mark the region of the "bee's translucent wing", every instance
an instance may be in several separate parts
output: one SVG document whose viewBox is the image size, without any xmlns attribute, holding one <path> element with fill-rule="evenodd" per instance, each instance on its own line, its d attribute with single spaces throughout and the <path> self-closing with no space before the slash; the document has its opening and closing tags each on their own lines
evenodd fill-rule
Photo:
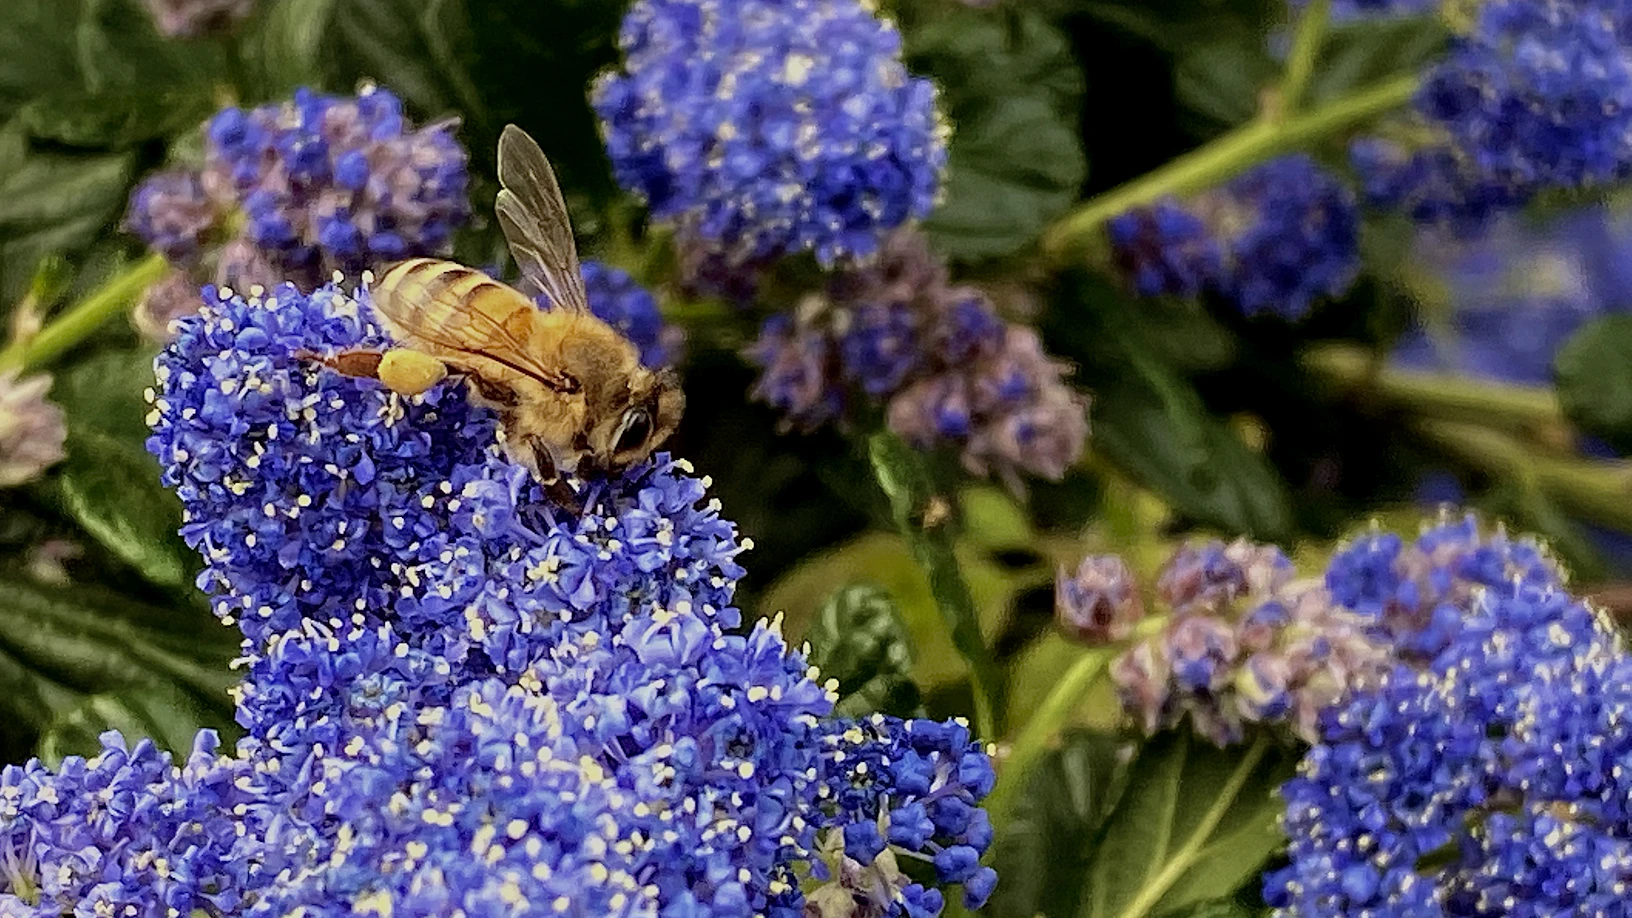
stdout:
<svg viewBox="0 0 1632 918">
<path fill-rule="evenodd" d="M 555 173 L 536 141 L 516 125 L 507 125 L 501 135 L 498 154 L 498 172 L 501 185 L 495 208 L 512 253 L 517 260 L 525 280 L 549 297 L 555 307 L 588 313 L 588 305 L 567 210 Z"/>
</svg>

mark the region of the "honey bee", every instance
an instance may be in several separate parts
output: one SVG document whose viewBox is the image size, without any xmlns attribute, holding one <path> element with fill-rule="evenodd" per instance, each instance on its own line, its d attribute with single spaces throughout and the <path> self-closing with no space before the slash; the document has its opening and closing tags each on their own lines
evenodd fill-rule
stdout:
<svg viewBox="0 0 1632 918">
<path fill-rule="evenodd" d="M 674 432 L 684 408 L 684 396 L 673 371 L 644 368 L 634 344 L 590 311 L 566 208 L 554 171 L 534 139 L 511 124 L 502 133 L 498 153 L 499 192 L 495 207 L 506 239 L 524 277 L 519 290 L 474 269 L 446 260 L 416 258 L 387 266 L 371 288 L 373 308 L 396 346 L 384 352 L 355 350 L 319 359 L 345 375 L 375 378 L 400 395 L 418 395 L 452 373 L 467 380 L 474 401 L 491 407 L 499 415 L 503 448 L 513 460 L 529 468 L 558 497 L 562 496 L 562 475 L 590 471 L 615 473 L 645 459 Z M 554 308 L 540 310 L 528 293 L 546 294 Z"/>
</svg>

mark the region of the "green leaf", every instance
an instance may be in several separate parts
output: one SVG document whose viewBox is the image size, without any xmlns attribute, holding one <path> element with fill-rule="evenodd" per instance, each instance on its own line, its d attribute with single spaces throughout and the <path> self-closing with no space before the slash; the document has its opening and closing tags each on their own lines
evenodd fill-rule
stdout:
<svg viewBox="0 0 1632 918">
<path fill-rule="evenodd" d="M 918 689 L 911 679 L 913 651 L 909 634 L 889 594 L 873 584 L 853 584 L 834 592 L 820 608 L 816 620 L 806 637 L 810 644 L 809 662 L 821 670 L 823 678 L 837 679 L 840 698 L 836 708 L 841 715 L 856 716 L 874 711 L 909 717 L 919 709 Z"/>
<path fill-rule="evenodd" d="M 78 705 L 61 713 L 46 726 L 39 743 L 38 755 L 49 765 L 55 768 L 67 755 L 94 756 L 101 751 L 100 735 L 109 730 L 118 730 L 132 745 L 139 738 L 151 738 L 159 747 L 183 756 L 188 753 L 199 729 L 220 723 L 219 713 L 211 710 L 190 693 L 168 683 L 148 682 L 127 687 L 119 692 L 87 696 Z"/>
<path fill-rule="evenodd" d="M 27 153 L 20 122 L 0 133 L 0 290 L 21 293 L 42 257 L 79 248 L 106 231 L 122 208 L 132 172 L 132 159 L 126 154 L 82 155 Z"/>
<path fill-rule="evenodd" d="M 245 25 L 240 46 L 246 76 L 260 98 L 283 98 L 302 86 L 318 87 L 324 85 L 325 43 L 331 33 L 330 26 L 335 13 L 336 0 L 281 0 L 276 3 L 263 4 L 253 21 Z"/>
<path fill-rule="evenodd" d="M 333 28 L 342 43 L 342 66 L 348 75 L 373 79 L 400 96 L 423 115 L 438 117 L 458 113 L 465 118 L 481 122 L 486 105 L 469 79 L 467 47 L 472 35 L 465 0 L 349 0 L 333 5 Z"/>
<path fill-rule="evenodd" d="M 155 384 L 154 353 L 146 348 L 98 353 L 56 374 L 50 398 L 65 411 L 71 427 L 90 430 L 141 445 L 150 433 L 145 418 L 148 408 L 142 393 Z"/>
<path fill-rule="evenodd" d="M 1221 898 L 1205 901 L 1164 913 L 1160 918 L 1254 918 L 1256 911 L 1232 899 Z"/>
<path fill-rule="evenodd" d="M 90 430 L 69 431 L 68 456 L 62 465 L 58 483 L 66 509 L 81 526 L 107 549 L 140 571 L 150 581 L 161 586 L 180 587 L 189 581 L 198 562 L 195 554 L 180 541 L 181 505 L 174 495 L 159 483 L 159 466 L 149 454 L 131 442 Z"/>
<path fill-rule="evenodd" d="M 1396 75 L 1418 71 L 1442 54 L 1451 36 L 1442 20 L 1433 14 L 1428 16 L 1378 19 L 1335 26 L 1328 35 L 1311 78 L 1308 105 L 1317 105 Z"/>
<path fill-rule="evenodd" d="M 1068 38 L 1042 15 L 1021 8 L 994 14 L 940 7 L 906 35 L 907 58 L 912 71 L 934 77 L 943 90 L 942 103 L 954 126 L 942 204 L 925 223 L 940 252 L 959 258 L 987 258 L 1010 254 L 1027 244 L 1054 218 L 1074 203 L 1088 170 L 1078 131 L 1078 115 L 1084 90 L 1082 73 L 1073 57 Z"/>
<path fill-rule="evenodd" d="M 191 86 L 132 89 L 95 94 L 79 90 L 60 91 L 35 98 L 20 109 L 18 116 L 30 136 L 68 146 L 110 149 L 125 149 L 156 138 L 168 137 L 196 127 L 212 111 L 213 103 L 207 87 L 201 85 Z"/>
<path fill-rule="evenodd" d="M 1167 732 L 1147 743 L 1129 768 L 1130 781 L 1092 849 L 1077 915 L 1081 918 L 1135 918 L 1163 914 L 1207 900 L 1230 895 L 1262 867 L 1282 842 L 1277 821 L 1282 808 L 1275 789 L 1292 774 L 1295 757 L 1271 748 L 1267 739 L 1260 738 L 1252 746 L 1216 749 L 1184 730 Z"/>
<path fill-rule="evenodd" d="M 44 92 L 81 86 L 75 65 L 72 39 L 78 4 L 59 0 L 9 0 L 4 10 L 5 27 L 0 29 L 0 116 L 8 115 L 27 100 Z"/>
<path fill-rule="evenodd" d="M 1201 522 L 1266 539 L 1277 539 L 1290 531 L 1292 524 L 1290 497 L 1283 482 L 1266 459 L 1249 448 L 1225 423 L 1210 414 L 1190 384 L 1159 371 L 1151 381 L 1128 377 L 1097 390 L 1093 416 L 1095 448 L 1144 485 L 1162 494 L 1179 510 Z"/>
<path fill-rule="evenodd" d="M 58 588 L 18 579 L 0 579 L 0 653 L 72 691 L 94 694 L 154 681 L 176 682 L 227 712 L 226 690 L 237 681 L 229 669 L 232 643 L 221 640 L 231 632 L 217 623 L 207 623 L 208 613 L 189 606 L 161 610 L 84 588 Z"/>
<path fill-rule="evenodd" d="M 869 450 L 876 479 L 888 499 L 898 527 L 925 573 L 955 647 L 969 664 L 976 697 L 977 720 L 982 735 L 994 737 L 1001 734 L 1004 682 L 982 637 L 977 611 L 969 587 L 962 576 L 954 549 L 954 537 L 944 517 L 950 513 L 949 497 L 936 491 L 922 457 L 890 433 L 878 433 L 869 440 Z"/>
<path fill-rule="evenodd" d="M 1566 415 L 1584 432 L 1600 438 L 1624 455 L 1632 452 L 1632 316 L 1617 315 L 1599 318 L 1576 332 L 1555 357 L 1555 373 L 1559 397 Z"/>
<path fill-rule="evenodd" d="M 1001 879 L 985 913 L 998 918 L 1033 918 L 1038 915 L 1065 916 L 1076 912 L 1082 877 L 1087 869 L 1093 841 L 1127 783 L 1134 746 L 1106 733 L 1074 732 L 1032 768 L 1028 785 L 1016 800 L 1009 818 L 999 827 L 991 851 L 992 863 Z"/>
</svg>

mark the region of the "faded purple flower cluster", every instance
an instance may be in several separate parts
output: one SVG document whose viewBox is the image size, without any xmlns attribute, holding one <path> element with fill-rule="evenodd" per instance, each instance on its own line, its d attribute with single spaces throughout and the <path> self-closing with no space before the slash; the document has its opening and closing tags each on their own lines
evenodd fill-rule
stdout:
<svg viewBox="0 0 1632 918">
<path fill-rule="evenodd" d="M 1065 383 L 1066 367 L 1046 354 L 1034 330 L 1002 321 L 985 295 L 971 287 L 951 285 L 945 265 L 930 252 L 921 234 L 900 233 L 890 239 L 874 264 L 833 274 L 824 293 L 808 295 L 791 313 L 770 317 L 748 355 L 763 370 L 752 394 L 781 412 L 790 424 L 804 430 L 847 420 L 870 405 L 882 406 L 888 428 L 919 449 L 950 445 L 960 451 L 965 467 L 977 475 L 994 475 L 1017 485 L 1020 472 L 1057 480 L 1080 457 L 1088 434 L 1087 400 Z"/>
<path fill-rule="evenodd" d="M 1345 697 L 1353 685 L 1380 671 L 1388 662 L 1389 646 L 1375 634 L 1366 617 L 1341 607 L 1319 582 L 1296 579 L 1292 565 L 1278 549 L 1241 540 L 1227 545 L 1217 541 L 1185 544 L 1165 564 L 1154 592 L 1171 615 L 1159 633 L 1137 643 L 1114 660 L 1109 671 L 1125 706 L 1148 734 L 1175 726 L 1187 718 L 1196 731 L 1220 746 L 1241 741 L 1252 723 L 1285 727 L 1305 739 L 1315 738 L 1322 714 Z"/>
<path fill-rule="evenodd" d="M 0 782 L 0 840 L 14 856 L 0 865 L 0 892 L 42 918 L 69 901 L 143 918 L 203 912 L 262 918 L 294 915 L 663 915 L 801 918 L 814 900 L 877 916 L 934 916 L 955 886 L 970 909 L 984 904 L 996 876 L 980 863 L 992 835 L 979 801 L 992 787 L 991 762 L 961 722 L 835 719 L 833 690 L 765 621 L 747 629 L 732 602 L 744 541 L 685 463 L 661 455 L 613 480 L 571 480 L 582 510 L 554 505 L 527 471 L 502 457 L 492 415 L 467 403 L 462 383 L 450 380 L 411 400 L 329 370 L 307 354 L 384 343 L 367 303 L 328 285 L 308 295 L 289 285 L 250 298 L 207 288 L 208 303 L 158 360 L 150 445 L 184 504 L 184 537 L 203 554 L 215 610 L 245 634 L 238 716 L 248 735 L 233 756 L 174 771 L 146 746 L 133 773 L 116 752 L 51 773 L 35 763 Z M 932 879 L 896 870 L 898 856 L 933 863 Z"/>
<path fill-rule="evenodd" d="M 33 479 L 47 468 L 63 458 L 67 432 L 61 409 L 46 399 L 52 384 L 51 376 L 41 374 L 22 379 L 15 371 L 0 372 L 0 488 L 18 485 Z"/>
<path fill-rule="evenodd" d="M 256 0 L 143 0 L 160 34 L 175 38 L 193 38 L 226 31 L 249 16 L 256 6 Z"/>
<path fill-rule="evenodd" d="M 368 267 L 410 256 L 442 254 L 469 214 L 467 156 L 446 122 L 413 130 L 404 117 L 401 101 L 387 90 L 367 87 L 354 98 L 329 97 L 301 89 L 292 101 L 248 110 L 229 108 L 217 113 L 205 127 L 206 159 L 203 169 L 160 172 L 143 182 L 133 194 L 125 225 L 173 264 L 175 272 L 151 291 L 136 315 L 138 326 L 148 333 L 166 331 L 170 320 L 197 310 L 199 285 L 209 281 L 238 287 L 273 286 L 288 279 L 307 290 L 325 282 L 337 271 L 355 277 Z"/>
</svg>

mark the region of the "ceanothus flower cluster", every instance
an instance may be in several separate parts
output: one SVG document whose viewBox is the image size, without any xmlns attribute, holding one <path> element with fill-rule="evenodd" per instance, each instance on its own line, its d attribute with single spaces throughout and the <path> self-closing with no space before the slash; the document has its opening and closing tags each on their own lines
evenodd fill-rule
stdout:
<svg viewBox="0 0 1632 918">
<path fill-rule="evenodd" d="M 989 758 L 960 722 L 834 719 L 833 692 L 770 622 L 746 630 L 731 598 L 746 545 L 685 464 L 661 454 L 614 480 L 572 480 L 579 508 L 552 504 L 529 474 L 501 456 L 491 415 L 465 401 L 462 383 L 449 381 L 412 400 L 327 370 L 311 355 L 384 343 L 366 302 L 329 285 L 308 295 L 289 285 L 243 297 L 209 287 L 208 304 L 158 360 L 150 445 L 185 505 L 185 538 L 202 552 L 216 612 L 245 632 L 238 717 L 249 734 L 198 802 L 185 781 L 151 782 L 143 793 L 210 809 L 174 838 L 129 840 L 153 820 L 112 823 L 98 813 L 68 812 L 48 829 L 68 840 L 49 846 L 38 806 L 0 825 L 20 846 L 2 892 L 36 906 L 46 877 L 73 876 L 83 862 L 141 918 L 200 907 L 238 916 L 664 915 L 796 918 L 848 898 L 851 914 L 935 916 L 953 885 L 972 909 L 988 897 L 996 876 L 979 863 L 992 834 L 979 803 L 993 783 Z M 163 863 L 142 852 L 200 834 L 209 842 Z M 897 868 L 899 857 L 932 862 L 935 882 L 913 882 Z M 151 871 L 188 878 L 182 887 L 145 882 Z"/>
<path fill-rule="evenodd" d="M 1302 319 L 1319 299 L 1343 296 L 1359 272 L 1359 216 L 1354 196 L 1344 183 L 1302 154 L 1276 158 L 1186 202 L 1166 200 L 1118 215 L 1106 226 L 1117 263 L 1139 294 L 1146 296 L 1215 294 L 1249 317 L 1267 313 L 1290 319 Z"/>
<path fill-rule="evenodd" d="M 596 81 L 592 98 L 618 181 L 646 202 L 655 218 L 672 222 L 735 262 L 811 251 L 823 263 L 874 253 L 889 231 L 927 215 L 935 203 L 946 158 L 947 132 L 931 81 L 913 77 L 902 63 L 900 33 L 859 0 L 641 0 L 626 14 L 620 35 L 623 66 Z"/>
<path fill-rule="evenodd" d="M 62 410 L 46 398 L 53 381 L 49 375 L 39 374 L 23 378 L 15 371 L 0 372 L 0 488 L 16 486 L 38 477 L 43 471 L 63 458 L 67 432 Z"/>
<path fill-rule="evenodd" d="M 448 121 L 415 129 L 405 120 L 400 99 L 385 89 L 366 87 L 354 98 L 332 97 L 300 89 L 291 101 L 245 110 L 227 107 L 205 124 L 206 158 L 201 170 L 178 169 L 155 174 L 134 190 L 125 225 L 168 260 L 176 271 L 149 294 L 136 319 L 144 330 L 166 330 L 170 319 L 197 311 L 199 286 L 207 282 L 243 287 L 291 281 L 307 290 L 327 281 L 335 270 L 354 277 L 373 265 L 412 256 L 443 254 L 469 215 L 467 158 Z"/>
<path fill-rule="evenodd" d="M 976 475 L 992 474 L 1016 486 L 1021 472 L 1058 480 L 1081 455 L 1088 434 L 1087 399 L 1065 383 L 1066 365 L 1048 356 L 1033 329 L 1003 321 L 985 295 L 973 287 L 951 285 L 945 264 L 931 253 L 922 235 L 904 231 L 890 238 L 873 264 L 830 275 L 825 292 L 807 296 L 792 312 L 774 315 L 766 321 L 748 356 L 763 370 L 752 394 L 782 412 L 790 425 L 806 430 L 851 419 L 871 405 L 881 405 L 888 428 L 920 450 L 949 444 L 960 450 L 964 466 Z"/>
<path fill-rule="evenodd" d="M 248 17 L 256 7 L 256 0 L 143 0 L 160 34 L 173 38 L 192 38 L 224 32 Z"/>
<path fill-rule="evenodd" d="M 1470 27 L 1456 37 L 1449 55 L 1429 72 L 1416 98 L 1411 143 L 1365 140 L 1355 144 L 1352 157 L 1373 204 L 1405 211 L 1415 219 L 1465 232 L 1479 228 L 1492 214 L 1521 205 L 1542 191 L 1598 188 L 1625 178 L 1632 165 L 1632 12 L 1621 0 L 1499 0 L 1474 7 Z"/>
<path fill-rule="evenodd" d="M 1283 727 L 1308 740 L 1315 737 L 1322 714 L 1343 700 L 1351 686 L 1386 666 L 1390 650 L 1364 616 L 1341 607 L 1320 583 L 1296 579 L 1294 567 L 1279 549 L 1242 540 L 1227 544 L 1213 540 L 1182 545 L 1163 567 L 1154 593 L 1171 614 L 1160 632 L 1134 644 L 1112 662 L 1109 673 L 1125 707 L 1147 734 L 1174 727 L 1187 718 L 1195 731 L 1221 746 L 1242 741 L 1250 724 Z M 1074 595 L 1066 589 L 1058 601 L 1068 607 Z"/>
<path fill-rule="evenodd" d="M 1280 916 L 1597 916 L 1626 914 L 1626 885 L 1632 878 L 1631 735 L 1625 715 L 1632 662 L 1610 623 L 1564 588 L 1561 572 L 1532 545 L 1482 533 L 1469 521 L 1444 520 L 1409 545 L 1393 533 L 1371 532 L 1335 557 L 1327 578 L 1338 601 L 1394 632 L 1402 652 L 1382 675 L 1365 684 L 1321 722 L 1320 737 L 1282 791 L 1291 864 L 1266 878 L 1266 898 Z"/>
</svg>

